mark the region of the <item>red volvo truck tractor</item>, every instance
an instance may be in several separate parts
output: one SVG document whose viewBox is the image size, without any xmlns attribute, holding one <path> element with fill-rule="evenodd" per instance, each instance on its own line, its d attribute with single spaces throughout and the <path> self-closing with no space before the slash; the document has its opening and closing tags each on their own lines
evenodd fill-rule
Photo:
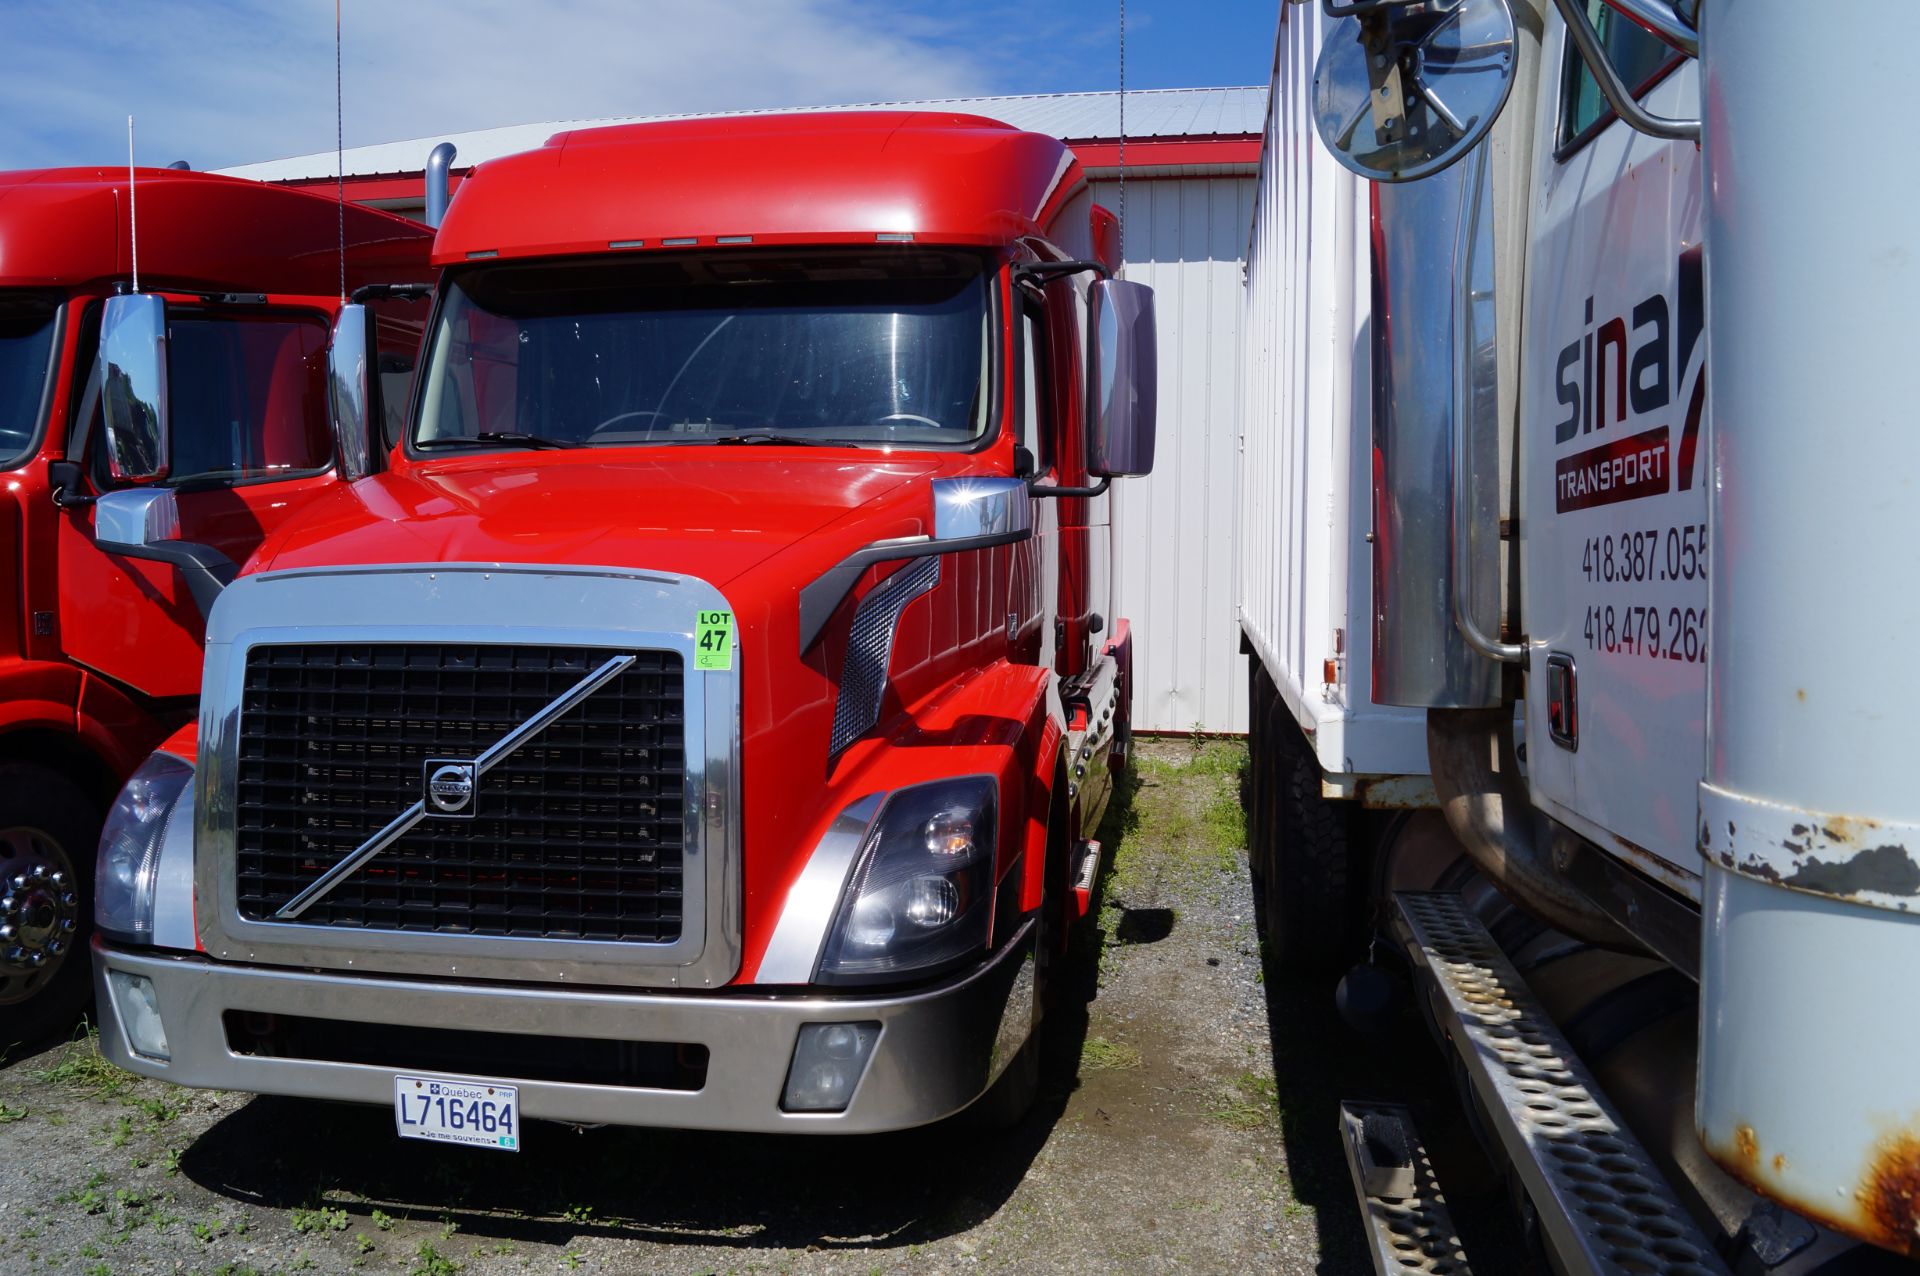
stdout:
<svg viewBox="0 0 1920 1276">
<path fill-rule="evenodd" d="M 68 1024 L 87 996 L 93 865 L 103 817 L 117 790 L 157 743 L 192 717 L 199 689 L 203 616 L 196 601 L 334 477 L 325 400 L 328 328 L 341 303 L 340 213 L 330 200 L 242 181 L 176 170 L 140 170 L 130 195 L 126 170 L 69 169 L 0 173 L 0 582 L 15 618 L 0 630 L 0 1049 Z M 345 277 L 349 287 L 423 279 L 432 232 L 402 218 L 351 207 L 345 210 Z M 152 500 L 201 551 L 183 566 L 110 547 L 101 495 Z M 147 454 L 125 455 L 101 422 L 144 414 Z M 384 336 L 389 377 L 405 372 L 415 343 L 392 322 Z"/>
<path fill-rule="evenodd" d="M 434 245 L 442 273 L 404 438 L 368 449 L 363 313 L 349 308 L 334 334 L 340 450 L 371 471 L 322 495 L 272 535 L 212 609 L 200 725 L 167 741 L 115 807 L 103 847 L 103 881 L 149 858 L 156 870 L 101 901 L 95 950 L 105 1053 L 122 1067 L 177 1083 L 391 1105 L 401 1135 L 516 1148 L 523 1118 L 747 1130 L 870 1131 L 926 1124 L 975 1102 L 1015 1114 L 1031 1099 L 1048 977 L 1098 870 L 1097 826 L 1127 734 L 1128 627 L 1113 615 L 1107 480 L 1151 467 L 1155 380 L 1151 290 L 1113 279 L 1115 225 L 1060 142 L 984 119 L 936 113 L 834 113 L 577 131 L 475 170 L 454 199 Z"/>
</svg>

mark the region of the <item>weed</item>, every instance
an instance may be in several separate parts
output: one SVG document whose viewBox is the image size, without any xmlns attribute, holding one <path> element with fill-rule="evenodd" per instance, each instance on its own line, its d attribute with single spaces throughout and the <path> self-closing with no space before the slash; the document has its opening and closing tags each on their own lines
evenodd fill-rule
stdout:
<svg viewBox="0 0 1920 1276">
<path fill-rule="evenodd" d="M 437 1251 L 430 1242 L 421 1241 L 415 1253 L 414 1265 L 410 1270 L 411 1276 L 453 1276 L 463 1268 L 464 1264 Z"/>
<path fill-rule="evenodd" d="M 0 1101 L 0 1124 L 14 1123 L 24 1119 L 28 1114 L 29 1110 L 25 1108 L 13 1108 Z"/>
<path fill-rule="evenodd" d="M 109 1063 L 99 1051 L 97 1031 L 89 1025 L 75 1040 L 73 1047 L 61 1061 L 36 1073 L 40 1080 L 97 1096 L 111 1096 L 123 1093 L 128 1087 L 130 1076 Z"/>
<path fill-rule="evenodd" d="M 312 1209 L 297 1208 L 292 1211 L 290 1222 L 294 1231 L 301 1234 L 324 1233 L 330 1231 L 344 1231 L 350 1224 L 349 1216 L 344 1209 L 332 1208 L 323 1205 Z"/>
<path fill-rule="evenodd" d="M 1101 1036 L 1089 1036 L 1084 1043 L 1081 1058 L 1081 1070 L 1086 1071 L 1127 1070 L 1138 1067 L 1142 1056 L 1137 1048 L 1129 1044 L 1111 1041 Z"/>
<path fill-rule="evenodd" d="M 318 1265 L 313 1258 L 303 1252 L 289 1265 L 288 1271 L 302 1271 L 314 1269 Z"/>
<path fill-rule="evenodd" d="M 132 1124 L 129 1118 L 123 1116 L 116 1119 L 109 1128 L 108 1146 L 116 1149 L 125 1147 L 130 1140 L 132 1132 Z"/>
<path fill-rule="evenodd" d="M 577 1223 L 585 1223 L 590 1222 L 594 1213 L 594 1207 L 586 1204 L 578 1204 L 569 1206 L 562 1211 L 561 1218 L 567 1221 Z"/>
<path fill-rule="evenodd" d="M 387 1232 L 393 1230 L 395 1220 L 391 1216 L 375 1207 L 371 1212 L 371 1221 L 380 1231 Z"/>
<path fill-rule="evenodd" d="M 78 1251 L 81 1257 L 95 1259 L 102 1257 L 102 1252 L 95 1244 L 89 1242 L 82 1245 Z"/>
<path fill-rule="evenodd" d="M 176 1148 L 169 1148 L 164 1152 L 163 1164 L 167 1176 L 176 1176 L 180 1171 L 180 1164 L 181 1150 Z"/>
<path fill-rule="evenodd" d="M 583 1256 L 577 1251 L 568 1251 L 565 1255 L 565 1262 L 568 1270 L 576 1270 L 582 1266 Z"/>
<path fill-rule="evenodd" d="M 364 1254 L 371 1253 L 375 1248 L 375 1242 L 364 1233 L 356 1233 L 353 1239 L 355 1246 L 359 1253 Z"/>
<path fill-rule="evenodd" d="M 100 1262 L 87 1269 L 86 1268 L 87 1276 L 112 1276 L 112 1272 L 110 1266 L 104 1262 Z"/>
<path fill-rule="evenodd" d="M 162 1098 L 145 1097 L 133 1099 L 133 1105 L 147 1116 L 152 1124 L 156 1126 L 172 1121 L 184 1111 L 184 1104 L 175 1104 Z"/>
<path fill-rule="evenodd" d="M 203 1243 L 210 1243 L 219 1235 L 222 1229 L 219 1221 L 216 1219 L 211 1222 L 197 1221 L 191 1225 L 192 1234 Z"/>
</svg>

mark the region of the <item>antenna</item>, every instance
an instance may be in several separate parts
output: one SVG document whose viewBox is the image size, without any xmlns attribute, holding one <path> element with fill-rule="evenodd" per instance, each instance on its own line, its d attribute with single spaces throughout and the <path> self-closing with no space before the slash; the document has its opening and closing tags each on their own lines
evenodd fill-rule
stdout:
<svg viewBox="0 0 1920 1276">
<path fill-rule="evenodd" d="M 344 172 L 343 121 L 341 63 L 341 0 L 336 0 L 336 168 L 338 243 L 340 298 L 343 305 L 347 303 L 348 297 L 346 283 L 346 252 L 344 222 Z"/>
<path fill-rule="evenodd" d="M 1119 245 L 1120 269 L 1124 269 L 1125 262 L 1126 210 L 1126 134 L 1125 113 L 1126 43 L 1125 39 L 1126 23 L 1126 0 L 1119 0 L 1119 195 Z"/>
<path fill-rule="evenodd" d="M 129 184 L 129 211 L 132 281 L 132 291 L 136 294 L 140 292 L 139 285 L 137 243 L 137 207 L 135 197 L 134 152 L 134 118 L 130 113 L 128 120 Z"/>
</svg>

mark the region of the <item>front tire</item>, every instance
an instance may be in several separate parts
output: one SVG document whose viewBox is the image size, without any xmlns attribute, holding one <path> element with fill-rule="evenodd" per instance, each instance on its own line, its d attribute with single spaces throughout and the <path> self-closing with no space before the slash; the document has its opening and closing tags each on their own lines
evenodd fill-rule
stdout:
<svg viewBox="0 0 1920 1276">
<path fill-rule="evenodd" d="M 91 988 L 89 941 L 92 929 L 94 861 L 103 819 L 101 807 L 67 776 L 29 764 L 0 764 L 0 1025 L 0 1047 L 34 1043 L 68 1030 L 86 1004 Z"/>
<path fill-rule="evenodd" d="M 1040 1088 L 1045 1020 L 1058 981 L 1059 965 L 1067 958 L 1067 912 L 1070 886 L 1067 847 L 1064 839 L 1069 817 L 1066 801 L 1067 779 L 1063 768 L 1056 775 L 1046 841 L 1048 860 L 1043 876 L 1043 896 L 1038 913 L 1039 925 L 1034 944 L 1030 1025 L 1027 1039 L 987 1091 L 969 1110 L 969 1118 L 982 1129 L 998 1132 L 1011 1131 L 1023 1122 L 1037 1100 Z"/>
</svg>

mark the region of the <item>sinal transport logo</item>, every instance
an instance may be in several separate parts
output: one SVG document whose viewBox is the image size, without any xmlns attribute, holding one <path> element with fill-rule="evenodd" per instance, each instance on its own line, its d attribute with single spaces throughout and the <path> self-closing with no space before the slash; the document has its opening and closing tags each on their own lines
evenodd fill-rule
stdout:
<svg viewBox="0 0 1920 1276">
<path fill-rule="evenodd" d="M 1595 323 L 1593 298 L 1586 300 L 1582 334 L 1559 352 L 1555 369 L 1556 401 L 1567 413 L 1553 425 L 1556 447 L 1628 423 L 1671 408 L 1703 331 L 1702 252 L 1696 245 L 1679 255 L 1675 305 L 1662 293 L 1653 293 L 1626 313 Z M 1669 422 L 1615 437 L 1557 460 L 1555 467 L 1555 505 L 1560 513 L 1691 489 L 1695 481 L 1700 428 L 1704 410 L 1705 371 L 1703 358 L 1688 401 L 1676 448 L 1671 444 Z"/>
</svg>

